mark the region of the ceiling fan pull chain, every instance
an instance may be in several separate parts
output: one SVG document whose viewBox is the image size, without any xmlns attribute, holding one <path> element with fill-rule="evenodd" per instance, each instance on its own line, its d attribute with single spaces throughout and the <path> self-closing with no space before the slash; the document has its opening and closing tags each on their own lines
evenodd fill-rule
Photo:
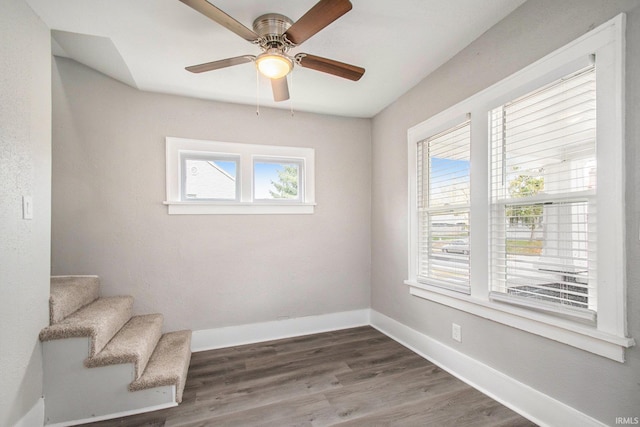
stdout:
<svg viewBox="0 0 640 427">
<path fill-rule="evenodd" d="M 289 85 L 291 89 L 291 93 L 293 94 L 294 93 L 293 80 L 293 72 L 290 73 Z M 294 116 L 293 101 L 293 96 L 290 96 L 290 100 L 289 98 L 290 104 L 290 110 L 292 118 Z"/>
<path fill-rule="evenodd" d="M 258 69 L 256 67 L 256 115 L 259 116 L 259 109 L 260 105 L 259 100 L 259 85 L 260 77 Z"/>
</svg>

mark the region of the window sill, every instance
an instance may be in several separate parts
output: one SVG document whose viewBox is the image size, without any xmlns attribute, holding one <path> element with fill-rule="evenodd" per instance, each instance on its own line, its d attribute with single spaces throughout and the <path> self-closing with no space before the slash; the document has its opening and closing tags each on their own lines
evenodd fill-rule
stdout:
<svg viewBox="0 0 640 427">
<path fill-rule="evenodd" d="M 545 337 L 620 362 L 624 362 L 624 349 L 634 346 L 635 342 L 633 338 L 621 337 L 603 332 L 591 327 L 567 320 L 498 302 L 481 300 L 471 296 L 424 285 L 408 279 L 405 284 L 409 285 L 411 295 L 426 299 L 441 304 L 531 333 Z"/>
<path fill-rule="evenodd" d="M 230 214 L 314 214 L 315 204 L 311 203 L 264 203 L 260 202 L 252 203 L 220 203 L 204 202 L 182 201 L 166 201 L 162 203 L 168 206 L 168 214 L 173 215 L 182 215 L 219 214 L 223 215 Z"/>
</svg>

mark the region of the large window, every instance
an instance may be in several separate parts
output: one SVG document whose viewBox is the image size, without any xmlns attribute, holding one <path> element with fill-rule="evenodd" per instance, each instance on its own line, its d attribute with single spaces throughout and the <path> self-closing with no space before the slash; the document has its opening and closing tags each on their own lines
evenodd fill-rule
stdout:
<svg viewBox="0 0 640 427">
<path fill-rule="evenodd" d="M 624 222 L 624 18 L 623 14 L 519 72 L 409 130 L 410 251 L 408 284 L 412 294 L 623 362 L 625 349 L 635 344 L 626 329 Z"/>
<path fill-rule="evenodd" d="M 470 176 L 469 162 L 470 156 L 470 121 L 465 122 L 418 142 L 417 148 L 418 230 L 419 239 L 418 262 L 418 278 L 421 282 L 469 293 L 469 236 Z"/>
<path fill-rule="evenodd" d="M 491 297 L 502 301 L 583 318 L 594 321 L 597 311 L 597 300 L 596 187 L 596 74 L 594 64 L 489 111 L 491 150 L 490 166 L 491 182 Z"/>
<path fill-rule="evenodd" d="M 312 213 L 314 208 L 314 149 L 307 148 L 244 144 L 197 140 L 167 137 L 166 141 L 167 171 L 167 204 L 169 214 L 279 214 Z"/>
</svg>

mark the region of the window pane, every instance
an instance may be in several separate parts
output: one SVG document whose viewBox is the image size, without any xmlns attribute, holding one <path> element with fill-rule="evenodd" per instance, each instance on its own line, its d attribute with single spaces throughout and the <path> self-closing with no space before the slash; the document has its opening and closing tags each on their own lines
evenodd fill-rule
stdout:
<svg viewBox="0 0 640 427">
<path fill-rule="evenodd" d="M 535 195 L 542 191 L 547 194 L 561 194 L 595 189 L 596 151 L 596 96 L 595 67 L 584 70 L 495 109 L 490 112 L 492 147 L 492 188 L 494 200 Z M 532 180 L 538 180 L 536 189 Z M 516 183 L 520 185 L 523 191 L 516 187 Z"/>
<path fill-rule="evenodd" d="M 458 210 L 445 213 L 421 213 L 420 222 L 420 257 L 418 277 L 428 283 L 464 291 L 468 289 L 469 283 L 469 214 L 468 210 Z"/>
<path fill-rule="evenodd" d="M 590 269 L 589 246 L 595 244 L 595 236 L 589 225 L 588 202 L 521 205 L 504 205 L 504 236 L 496 240 L 500 256 L 494 258 L 497 268 L 503 271 L 494 286 L 494 291 L 580 308 L 594 308 L 596 303 L 594 290 L 589 290 L 589 283 L 594 281 L 596 272 L 594 268 Z"/>
<path fill-rule="evenodd" d="M 301 172 L 301 163 L 293 162 L 254 161 L 254 199 L 261 200 L 301 200 L 299 188 Z"/>
<path fill-rule="evenodd" d="M 595 230 L 596 152 L 596 115 L 595 68 L 591 66 L 490 111 L 492 152 L 491 165 L 491 194 L 493 203 L 491 228 L 492 244 L 492 291 L 557 305 L 596 310 Z"/>
<path fill-rule="evenodd" d="M 223 159 L 217 160 L 201 158 L 183 158 L 184 176 L 184 198 L 187 200 L 237 200 L 237 162 L 234 160 L 229 160 Z"/>
<path fill-rule="evenodd" d="M 428 205 L 433 208 L 447 205 L 460 204 L 470 204 L 470 164 L 469 160 L 470 152 L 470 126 L 466 125 L 445 134 L 428 139 L 428 168 L 429 172 L 428 179 L 429 186 L 428 191 L 429 198 Z"/>
</svg>

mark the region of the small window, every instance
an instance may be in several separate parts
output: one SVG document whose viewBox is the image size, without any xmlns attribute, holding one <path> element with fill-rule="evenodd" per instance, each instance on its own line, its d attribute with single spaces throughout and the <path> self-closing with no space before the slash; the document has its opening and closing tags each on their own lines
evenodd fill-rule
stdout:
<svg viewBox="0 0 640 427">
<path fill-rule="evenodd" d="M 315 203 L 314 178 L 314 150 L 310 148 L 275 146 L 208 141 L 166 137 L 167 173 L 167 200 L 168 214 L 306 214 L 313 213 Z"/>
</svg>

